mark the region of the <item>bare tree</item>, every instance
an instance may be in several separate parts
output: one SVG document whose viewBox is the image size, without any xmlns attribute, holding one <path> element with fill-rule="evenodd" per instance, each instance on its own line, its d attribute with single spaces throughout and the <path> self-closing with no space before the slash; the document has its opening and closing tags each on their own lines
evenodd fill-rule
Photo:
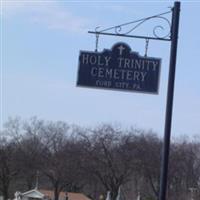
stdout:
<svg viewBox="0 0 200 200">
<path fill-rule="evenodd" d="M 77 146 L 76 141 L 72 136 L 70 132 L 70 127 L 66 123 L 62 122 L 48 122 L 44 127 L 43 131 L 42 142 L 45 147 L 42 154 L 43 166 L 41 170 L 46 177 L 48 178 L 54 189 L 54 194 L 55 200 L 58 200 L 60 192 L 65 189 L 71 190 L 78 189 L 78 185 L 79 163 L 78 165 L 79 159 L 77 157 L 79 151 L 79 147 Z"/>
<path fill-rule="evenodd" d="M 14 143 L 8 142 L 6 138 L 0 138 L 0 191 L 2 192 L 4 200 L 7 200 L 9 197 L 9 189 L 11 182 L 16 177 L 19 172 L 19 169 L 17 165 L 16 156 L 16 150 L 15 145 L 12 144 Z"/>
<path fill-rule="evenodd" d="M 126 146 L 128 138 L 123 135 L 121 130 L 114 127 L 110 125 L 103 125 L 93 130 L 92 129 L 92 133 L 86 135 L 82 135 L 85 143 L 83 149 L 85 153 L 85 157 L 83 157 L 83 167 L 86 171 L 86 173 L 98 180 L 104 187 L 104 189 L 111 192 L 111 197 L 113 200 L 116 199 L 119 187 L 124 184 L 131 180 L 131 176 L 134 169 L 132 164 L 133 156 L 134 156 Z"/>
<path fill-rule="evenodd" d="M 17 149 L 15 140 L 19 135 L 21 131 L 21 123 L 20 118 L 16 117 L 18 118 L 9 118 L 7 122 L 7 123 L 4 124 L 3 131 L 1 131 L 0 140 L 0 191 L 2 192 L 4 199 L 5 200 L 9 199 L 9 192 L 10 186 L 12 182 L 16 177 L 20 170 L 19 166 L 18 161 L 16 158 L 17 153 Z"/>
<path fill-rule="evenodd" d="M 155 134 L 150 131 L 145 133 L 144 131 L 140 130 L 135 138 L 134 144 L 136 152 L 137 165 L 138 169 L 137 172 L 139 173 L 140 181 L 140 189 L 142 194 L 143 192 L 143 195 L 154 199 L 158 198 L 159 189 L 160 173 L 161 148 L 162 144 L 159 138 Z M 150 188 L 150 190 L 147 189 Z"/>
<path fill-rule="evenodd" d="M 44 147 L 44 146 L 41 141 L 42 137 L 41 138 L 41 133 L 43 126 L 44 122 L 42 120 L 38 120 L 35 116 L 29 120 L 24 122 L 23 125 L 23 133 L 24 133 L 20 140 L 18 140 L 18 159 L 20 162 L 21 171 L 20 174 L 20 179 L 24 179 L 26 186 L 28 190 L 32 189 L 35 185 L 36 179 L 36 175 L 42 166 L 42 159 L 41 155 L 43 151 Z"/>
<path fill-rule="evenodd" d="M 199 189 L 200 166 L 200 147 L 199 143 L 184 141 L 180 142 L 177 142 L 172 144 L 171 149 L 170 164 L 169 171 L 169 180 L 168 189 L 170 198 L 175 200 L 175 196 L 179 196 L 182 200 L 189 198 L 190 194 L 189 193 L 190 188 L 194 188 Z"/>
<path fill-rule="evenodd" d="M 9 198 L 12 191 L 12 186 L 15 190 L 19 188 L 30 189 L 35 185 L 36 172 L 40 170 L 40 187 L 44 187 L 53 188 L 54 192 L 55 200 L 58 200 L 60 191 L 82 191 L 97 199 L 102 192 L 111 191 L 112 200 L 115 200 L 120 186 L 127 191 L 134 190 L 133 195 L 128 194 L 128 198 L 132 197 L 139 192 L 144 199 L 156 199 L 158 196 L 159 188 L 161 151 L 162 143 L 155 133 L 137 129 L 130 129 L 124 130 L 118 127 L 107 124 L 91 129 L 86 129 L 76 126 L 70 126 L 64 122 L 49 122 L 38 119 L 34 117 L 26 121 L 22 121 L 18 118 L 10 118 L 5 125 L 0 137 L 0 193 L 3 194 L 5 200 Z M 192 141 L 185 140 L 183 141 L 172 141 L 171 146 L 168 187 L 168 200 L 187 200 L 190 196 L 189 188 L 197 188 L 196 197 L 198 200 L 200 191 L 200 142 L 196 140 Z"/>
</svg>

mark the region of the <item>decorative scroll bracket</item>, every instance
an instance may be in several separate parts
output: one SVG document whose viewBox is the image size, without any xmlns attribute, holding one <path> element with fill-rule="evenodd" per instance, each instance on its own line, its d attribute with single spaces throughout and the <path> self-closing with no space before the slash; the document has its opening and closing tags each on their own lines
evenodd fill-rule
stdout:
<svg viewBox="0 0 200 200">
<path fill-rule="evenodd" d="M 96 28 L 95 31 L 88 31 L 88 33 L 95 34 L 99 36 L 100 35 L 118 36 L 123 37 L 136 38 L 143 39 L 154 40 L 171 41 L 171 25 L 170 21 L 164 16 L 170 13 L 172 13 L 172 11 L 167 11 L 169 12 L 166 12 L 148 17 L 133 21 L 115 26 L 114 26 L 101 30 L 98 31 L 99 27 Z M 146 22 L 153 19 L 157 19 L 161 20 L 166 23 L 166 24 L 169 29 L 167 33 L 165 35 L 161 36 L 158 35 L 157 30 L 159 29 L 164 31 L 165 29 L 163 25 L 157 25 L 153 27 L 153 36 L 132 35 L 129 34 Z M 129 25 L 134 25 L 130 30 L 122 32 L 122 28 Z"/>
</svg>

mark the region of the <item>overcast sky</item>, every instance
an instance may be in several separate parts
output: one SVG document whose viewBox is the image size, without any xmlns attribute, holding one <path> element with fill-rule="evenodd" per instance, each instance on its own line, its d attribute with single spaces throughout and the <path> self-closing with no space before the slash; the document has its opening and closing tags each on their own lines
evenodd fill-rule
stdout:
<svg viewBox="0 0 200 200">
<path fill-rule="evenodd" d="M 28 119 L 33 116 L 46 120 L 62 120 L 67 122 L 85 126 L 94 126 L 101 123 L 118 123 L 125 127 L 133 126 L 153 130 L 162 136 L 164 131 L 165 111 L 169 62 L 170 42 L 156 41 L 149 42 L 148 56 L 162 58 L 159 94 L 155 95 L 148 94 L 76 87 L 79 50 L 95 51 L 95 35 L 87 34 L 87 30 L 94 30 L 98 26 L 105 28 L 168 11 L 173 5 L 173 1 L 127 1 L 44 1 L 18 1 L 2 0 L 1 5 L 1 126 L 10 117 L 19 116 L 23 119 Z M 200 135 L 200 66 L 199 62 L 200 54 L 200 30 L 199 26 L 200 12 L 200 1 L 182 1 L 181 8 L 179 40 L 178 48 L 174 103 L 172 136 L 176 137 L 180 135 Z M 126 43 L 143 57 L 145 48 L 145 40 L 104 36 L 99 36 L 99 51 L 110 48 L 116 43 L 121 41 Z M 141 25 L 132 35 L 152 35 L 152 28 L 163 23 L 166 33 L 159 32 L 162 36 L 169 31 L 166 23 L 160 19 L 156 19 Z M 171 13 L 165 16 L 171 21 Z M 127 30 L 132 27 L 128 25 Z"/>
</svg>

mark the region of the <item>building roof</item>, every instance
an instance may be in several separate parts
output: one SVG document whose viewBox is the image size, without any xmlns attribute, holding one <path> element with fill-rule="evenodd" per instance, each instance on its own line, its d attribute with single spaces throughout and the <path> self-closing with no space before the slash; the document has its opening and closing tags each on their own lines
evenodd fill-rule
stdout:
<svg viewBox="0 0 200 200">
<path fill-rule="evenodd" d="M 43 199 L 44 195 L 45 194 L 43 194 L 39 191 L 36 189 L 32 189 L 34 190 L 30 190 L 26 192 L 22 193 L 22 197 L 34 198 L 39 199 Z"/>
<path fill-rule="evenodd" d="M 92 200 L 89 198 L 85 195 L 81 193 L 77 193 L 67 192 L 68 193 L 64 192 L 60 192 L 59 197 L 59 199 L 65 200 L 66 198 L 66 193 L 68 197 L 68 200 Z M 43 195 L 51 199 L 54 199 L 54 192 L 50 190 L 44 190 L 40 189 L 39 192 L 43 194 L 45 194 Z"/>
</svg>

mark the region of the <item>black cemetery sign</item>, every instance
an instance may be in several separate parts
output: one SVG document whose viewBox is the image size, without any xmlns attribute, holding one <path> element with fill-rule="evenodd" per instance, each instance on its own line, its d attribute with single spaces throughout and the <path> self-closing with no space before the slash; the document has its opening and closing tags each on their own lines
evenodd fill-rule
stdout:
<svg viewBox="0 0 200 200">
<path fill-rule="evenodd" d="M 105 49 L 101 52 L 80 51 L 79 60 L 79 66 L 78 73 L 77 86 L 108 89 L 149 93 L 158 94 L 160 72 L 161 60 L 160 58 L 155 58 L 151 57 L 141 56 L 136 52 L 131 51 L 131 48 L 126 44 L 121 42 L 114 45 L 111 50 Z"/>
</svg>

